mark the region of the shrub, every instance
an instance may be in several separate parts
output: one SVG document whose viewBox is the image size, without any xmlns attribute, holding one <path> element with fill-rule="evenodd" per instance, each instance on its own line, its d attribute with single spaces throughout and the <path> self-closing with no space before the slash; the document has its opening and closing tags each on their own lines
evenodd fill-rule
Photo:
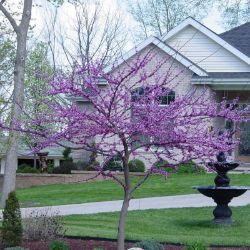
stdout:
<svg viewBox="0 0 250 250">
<path fill-rule="evenodd" d="M 104 169 L 104 170 L 117 171 L 122 171 L 123 168 L 122 167 L 121 163 L 116 161 L 109 161 L 109 162 L 105 164 Z"/>
<path fill-rule="evenodd" d="M 92 161 L 91 164 L 90 163 L 86 169 L 86 171 L 96 171 L 96 167 L 100 166 L 100 163 L 96 160 L 97 161 Z"/>
<path fill-rule="evenodd" d="M 17 198 L 15 192 L 10 192 L 6 201 L 6 204 L 3 211 L 2 233 L 2 239 L 4 246 L 11 247 L 17 246 L 21 245 L 22 239 L 22 234 L 23 230 L 22 228 L 21 213 L 19 203 Z"/>
<path fill-rule="evenodd" d="M 83 161 L 79 161 L 76 163 L 76 167 L 78 170 L 91 171 L 95 171 L 96 169 L 95 167 L 100 165 L 100 163 L 99 162 L 95 160 L 95 161 L 90 162 L 89 160 L 89 162 Z"/>
<path fill-rule="evenodd" d="M 18 166 L 18 170 L 21 170 L 27 167 L 33 167 L 25 163 L 23 163 Z"/>
<path fill-rule="evenodd" d="M 169 173 L 176 172 L 176 169 L 172 167 L 167 167 L 169 166 L 169 162 L 166 160 L 159 160 L 155 162 L 154 165 L 155 166 L 159 168 L 165 168 L 163 169 Z"/>
<path fill-rule="evenodd" d="M 144 240 L 146 241 L 142 241 L 135 244 L 134 247 L 142 248 L 144 250 L 164 250 L 164 249 L 163 245 L 155 241 L 150 241 Z"/>
<path fill-rule="evenodd" d="M 50 161 L 48 163 L 47 171 L 49 174 L 53 173 L 54 165 L 54 163 Z"/>
<path fill-rule="evenodd" d="M 184 163 L 179 165 L 178 168 L 177 172 L 179 173 L 183 173 L 187 174 L 196 172 L 195 168 L 195 164 L 191 161 L 190 162 Z"/>
<path fill-rule="evenodd" d="M 92 250 L 106 250 L 104 248 L 100 247 L 96 247 Z"/>
<path fill-rule="evenodd" d="M 89 162 L 85 161 L 79 161 L 75 163 L 75 165 L 78 171 L 79 170 L 86 170 L 88 168 L 89 164 Z"/>
<path fill-rule="evenodd" d="M 206 250 L 209 248 L 205 245 L 203 244 L 205 243 L 199 242 L 195 242 L 192 244 L 187 246 L 186 249 L 187 250 Z"/>
<path fill-rule="evenodd" d="M 129 171 L 132 172 L 144 172 L 145 170 L 145 166 L 144 162 L 138 159 L 134 159 L 134 160 L 129 161 L 128 167 L 129 165 Z"/>
<path fill-rule="evenodd" d="M 206 172 L 204 168 L 199 167 L 192 161 L 191 161 L 184 163 L 180 164 L 177 168 L 168 167 L 168 163 L 169 164 L 167 160 L 160 160 L 156 162 L 155 161 L 154 166 L 164 168 L 167 172 L 171 173 L 176 172 L 180 174 L 185 174 L 200 173 L 204 173 Z"/>
<path fill-rule="evenodd" d="M 53 167 L 52 173 L 55 174 L 71 174 L 71 171 L 67 169 L 65 169 L 61 167 L 55 167 L 54 169 Z"/>
<path fill-rule="evenodd" d="M 69 250 L 69 248 L 63 241 L 55 240 L 51 242 L 49 246 L 49 250 Z"/>
<path fill-rule="evenodd" d="M 63 157 L 65 161 L 68 161 L 73 162 L 72 156 L 71 158 L 70 156 L 71 152 L 71 148 L 65 148 L 63 152 Z"/>
<path fill-rule="evenodd" d="M 179 166 L 177 170 L 177 173 L 184 174 L 200 173 L 204 173 L 206 172 L 204 168 L 197 166 L 193 161 L 189 161 L 189 162 L 181 164 Z"/>
<path fill-rule="evenodd" d="M 89 158 L 89 164 L 92 165 L 92 163 L 95 163 L 97 158 L 97 152 L 96 151 L 92 151 Z M 95 145 L 95 143 L 93 143 L 93 148 Z"/>
<path fill-rule="evenodd" d="M 118 156 L 113 156 L 112 159 L 111 159 L 104 164 L 104 170 L 117 171 L 122 171 L 123 169 L 121 162 L 121 158 Z"/>
<path fill-rule="evenodd" d="M 61 163 L 62 164 L 58 167 L 53 168 L 52 173 L 57 174 L 71 174 L 71 170 L 77 170 L 76 165 L 76 164 L 70 161 L 63 161 L 65 162 Z"/>
<path fill-rule="evenodd" d="M 61 166 L 53 168 L 52 173 L 57 174 L 71 174 L 71 170 L 77 170 L 77 166 L 76 165 L 73 161 L 72 157 L 70 157 L 71 152 L 71 148 L 65 148 L 63 152 L 63 156 L 64 160 L 60 165 Z"/>
<path fill-rule="evenodd" d="M 29 218 L 24 219 L 23 222 L 23 235 L 24 239 L 26 239 L 30 241 L 37 240 L 48 241 L 56 239 L 59 236 L 63 236 L 65 232 L 64 228 L 63 219 L 62 217 L 58 216 L 58 214 L 56 213 L 51 213 L 49 209 L 46 210 L 42 212 L 37 211 L 33 211 L 29 214 Z"/>
<path fill-rule="evenodd" d="M 19 173 L 39 173 L 41 172 L 37 169 L 26 164 L 21 164 L 18 168 L 16 172 Z"/>
</svg>

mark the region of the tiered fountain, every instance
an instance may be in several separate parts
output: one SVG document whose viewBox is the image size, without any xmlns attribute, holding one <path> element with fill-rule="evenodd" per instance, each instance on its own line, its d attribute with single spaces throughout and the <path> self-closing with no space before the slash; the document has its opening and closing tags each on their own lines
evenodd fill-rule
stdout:
<svg viewBox="0 0 250 250">
<path fill-rule="evenodd" d="M 217 205 L 213 212 L 214 218 L 213 222 L 216 224 L 232 224 L 232 217 L 231 219 L 232 212 L 228 205 L 234 197 L 238 197 L 250 189 L 250 187 L 244 186 L 229 186 L 230 180 L 228 176 L 227 177 L 227 172 L 236 168 L 240 164 L 232 162 L 232 163 L 226 161 L 226 157 L 222 151 L 217 157 L 217 162 L 209 164 L 211 168 L 217 172 L 217 175 L 214 180 L 215 186 L 194 186 L 193 188 L 197 189 L 200 193 L 204 195 L 213 199 Z"/>
</svg>

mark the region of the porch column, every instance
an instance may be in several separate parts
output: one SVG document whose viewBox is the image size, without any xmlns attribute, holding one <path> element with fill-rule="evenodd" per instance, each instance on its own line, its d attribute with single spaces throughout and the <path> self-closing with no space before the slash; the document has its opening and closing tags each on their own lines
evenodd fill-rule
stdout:
<svg viewBox="0 0 250 250">
<path fill-rule="evenodd" d="M 4 174 L 5 164 L 5 158 L 1 158 L 1 167 L 0 174 Z"/>
<path fill-rule="evenodd" d="M 58 159 L 54 159 L 54 167 L 58 167 L 60 164 L 60 160 Z"/>
</svg>

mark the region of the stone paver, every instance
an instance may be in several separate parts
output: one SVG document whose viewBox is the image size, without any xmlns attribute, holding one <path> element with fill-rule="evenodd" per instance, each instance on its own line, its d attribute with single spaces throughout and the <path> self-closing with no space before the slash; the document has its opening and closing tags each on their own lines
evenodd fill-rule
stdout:
<svg viewBox="0 0 250 250">
<path fill-rule="evenodd" d="M 157 197 L 134 199 L 131 200 L 129 208 L 130 211 L 135 210 L 157 209 L 172 208 L 198 207 L 216 206 L 211 198 L 208 198 L 200 194 L 191 194 L 189 195 L 181 195 L 173 196 Z M 94 202 L 89 203 L 77 204 L 63 205 L 47 207 L 43 207 L 23 208 L 21 210 L 23 217 L 28 217 L 32 211 L 37 210 L 35 211 L 41 212 L 48 211 L 48 213 L 54 214 L 56 213 L 60 215 L 86 214 L 93 214 L 107 212 L 111 212 L 120 211 L 122 204 L 122 200 L 116 201 Z M 234 198 L 230 205 L 233 206 L 242 206 L 250 204 L 250 190 L 240 197 Z"/>
</svg>

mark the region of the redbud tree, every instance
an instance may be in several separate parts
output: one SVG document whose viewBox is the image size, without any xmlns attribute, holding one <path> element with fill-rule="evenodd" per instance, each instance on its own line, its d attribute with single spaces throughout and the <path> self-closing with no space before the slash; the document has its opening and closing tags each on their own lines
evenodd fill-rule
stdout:
<svg viewBox="0 0 250 250">
<path fill-rule="evenodd" d="M 59 74 L 50 83 L 50 89 L 46 95 L 60 98 L 45 98 L 46 103 L 53 112 L 41 113 L 34 119 L 23 111 L 25 119 L 21 123 L 16 122 L 16 129 L 25 133 L 29 133 L 38 138 L 39 144 L 33 151 L 37 151 L 56 144 L 61 146 L 66 142 L 71 145 L 73 150 L 81 149 L 98 154 L 104 160 L 96 167 L 98 175 L 113 178 L 123 188 L 124 194 L 123 204 L 121 209 L 117 234 L 118 250 L 124 250 L 125 230 L 125 223 L 130 200 L 134 191 L 138 188 L 153 174 L 161 174 L 167 177 L 165 169 L 154 166 L 152 159 L 159 160 L 165 159 L 169 164 L 163 167 L 177 167 L 181 163 L 193 160 L 203 163 L 213 161 L 218 152 L 228 152 L 236 146 L 237 140 L 234 135 L 235 130 L 230 130 L 208 129 L 215 119 L 222 119 L 229 120 L 237 124 L 244 119 L 245 110 L 235 110 L 236 100 L 230 103 L 223 99 L 220 103 L 216 102 L 210 90 L 203 87 L 192 87 L 190 83 L 184 83 L 190 88 L 184 93 L 178 93 L 182 88 L 183 81 L 180 80 L 184 74 L 179 66 L 177 71 L 171 58 L 159 58 L 157 51 L 151 50 L 135 56 L 129 61 L 113 68 L 107 72 L 98 62 L 94 62 L 84 67 L 75 67 L 71 74 Z M 152 164 L 148 164 L 145 174 L 137 183 L 132 185 L 128 163 L 130 159 L 137 156 L 150 157 Z M 119 178 L 113 171 L 104 171 L 103 164 L 115 156 L 119 156 L 121 160 L 123 169 L 123 178 Z M 76 99 L 81 101 L 83 105 L 77 105 Z"/>
</svg>

